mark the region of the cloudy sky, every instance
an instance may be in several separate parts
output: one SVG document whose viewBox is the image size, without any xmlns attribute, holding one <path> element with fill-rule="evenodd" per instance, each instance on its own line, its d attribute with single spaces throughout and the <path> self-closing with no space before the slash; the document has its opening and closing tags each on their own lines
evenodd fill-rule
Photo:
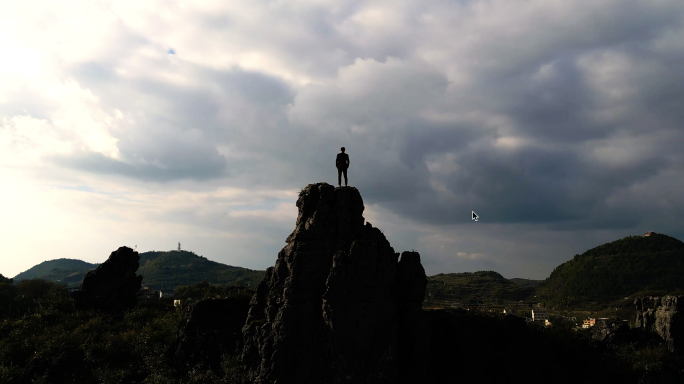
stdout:
<svg viewBox="0 0 684 384">
<path fill-rule="evenodd" d="M 223 263 L 261 270 L 271 266 L 295 222 L 297 192 L 307 184 L 322 181 L 336 184 L 335 155 L 343 145 L 351 157 L 350 184 L 360 189 L 366 205 L 365 218 L 383 231 L 396 251 L 418 249 L 429 274 L 495 269 L 506 277 L 546 278 L 555 266 L 596 245 L 652 230 L 684 240 L 684 3 L 680 0 L 543 0 L 231 1 L 51 1 L 0 2 L 0 274 L 11 277 L 44 260 L 67 257 L 102 263 L 118 246 L 127 245 L 142 251 L 184 248 Z M 471 210 L 481 216 L 478 222 L 471 221 Z"/>
</svg>

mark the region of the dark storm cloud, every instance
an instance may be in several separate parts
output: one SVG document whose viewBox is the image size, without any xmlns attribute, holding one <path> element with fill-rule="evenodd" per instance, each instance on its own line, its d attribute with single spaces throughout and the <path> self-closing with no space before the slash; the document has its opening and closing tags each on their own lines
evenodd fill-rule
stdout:
<svg viewBox="0 0 684 384">
<path fill-rule="evenodd" d="M 349 76 L 332 87 L 301 91 L 294 103 L 295 112 L 311 111 L 309 126 L 335 124 L 339 139 L 347 137 L 353 164 L 350 172 L 356 185 L 364 185 L 366 201 L 383 205 L 400 215 L 432 224 L 460 223 L 469 221 L 463 213 L 473 209 L 493 222 L 543 224 L 556 229 L 614 229 L 635 227 L 643 221 L 642 196 L 635 192 L 630 199 L 612 203 L 615 196 L 635 185 L 646 182 L 683 160 L 678 148 L 684 144 L 684 117 L 678 105 L 684 98 L 684 89 L 675 86 L 682 77 L 683 58 L 659 54 L 649 48 L 666 28 L 659 21 L 672 22 L 678 18 L 663 12 L 645 12 L 635 24 L 621 28 L 619 23 L 594 26 L 601 38 L 593 39 L 587 52 L 577 48 L 587 42 L 579 41 L 574 50 L 563 52 L 549 44 L 526 61 L 519 58 L 520 52 L 501 51 L 496 62 L 506 63 L 509 54 L 518 67 L 472 69 L 477 82 L 446 93 L 425 81 L 423 74 L 412 67 L 411 75 L 394 77 L 391 87 L 406 92 L 390 92 L 362 83 L 364 76 Z M 475 109 L 481 114 L 474 122 L 436 125 L 430 118 L 416 118 L 420 113 L 431 108 L 464 116 Z M 431 157 L 452 157 L 443 165 L 445 172 L 432 172 L 426 165 Z M 364 68 L 358 63 L 347 71 L 378 70 L 372 74 L 382 78 L 389 67 Z M 354 138 L 353 126 L 373 126 L 362 138 Z M 505 121 L 492 125 L 486 120 L 502 116 Z M 668 197 L 671 204 L 682 205 L 677 197 Z M 411 101 L 422 95 L 416 103 L 404 103 L 408 93 Z M 346 89 L 355 89 L 354 98 L 348 98 Z M 334 115 L 343 110 L 347 121 Z M 618 18 L 635 17 L 620 11 Z M 370 105 L 375 113 L 362 113 Z M 444 190 L 438 191 L 432 183 L 440 184 Z M 304 117 L 296 115 L 295 121 L 305 121 Z"/>
<path fill-rule="evenodd" d="M 414 214 L 425 220 L 430 221 L 450 222 L 463 211 L 474 210 L 494 222 L 531 222 L 542 223 L 569 219 L 581 214 L 576 208 L 579 202 L 572 201 L 567 195 L 572 187 L 572 179 L 568 177 L 576 171 L 577 161 L 574 155 L 566 152 L 538 150 L 534 149 L 512 153 L 503 153 L 494 149 L 484 149 L 464 153 L 455 159 L 461 170 L 452 176 L 442 176 L 440 181 L 456 196 L 453 202 L 432 196 L 420 201 Z M 464 217 L 457 221 L 463 221 Z"/>
<path fill-rule="evenodd" d="M 584 113 L 592 110 L 597 102 L 596 98 L 581 70 L 575 64 L 572 57 L 562 57 L 547 64 L 553 67 L 554 75 L 544 81 L 535 81 L 534 76 L 539 68 L 532 67 L 503 79 L 496 83 L 492 82 L 485 83 L 483 88 L 489 95 L 489 101 L 496 111 L 513 117 L 521 133 L 536 140 L 561 142 L 565 144 L 603 136 L 606 131 L 585 120 Z"/>
<path fill-rule="evenodd" d="M 146 163 L 128 163 L 110 158 L 96 152 L 91 152 L 70 157 L 56 156 L 48 157 L 46 160 L 66 167 L 98 174 L 113 174 L 149 181 L 169 181 L 185 179 L 203 180 L 227 176 L 226 161 L 214 148 L 204 148 L 211 153 L 204 152 L 200 149 L 193 153 L 183 150 L 184 154 L 162 154 L 158 157 L 147 155 L 148 157 L 137 157 Z"/>
<path fill-rule="evenodd" d="M 303 20 L 296 33 L 275 35 L 269 30 L 253 30 L 243 38 L 264 49 L 274 49 L 282 63 L 323 77 L 324 82 L 298 87 L 274 76 L 237 69 L 214 70 L 187 63 L 175 67 L 161 59 L 150 63 L 205 86 L 181 85 L 156 79 L 119 79 L 115 81 L 158 103 L 155 113 L 147 112 L 150 129 L 117 137 L 126 166 L 117 171 L 142 178 L 147 172 L 122 169 L 167 169 L 168 178 L 191 175 L 185 168 L 208 166 L 206 177 L 226 176 L 226 164 L 217 148 L 228 148 L 230 174 L 248 185 L 295 188 L 317 180 L 337 181 L 331 158 L 343 144 L 351 155 L 350 180 L 361 188 L 368 204 L 381 204 L 401 216 L 431 224 L 457 224 L 469 219 L 461 213 L 474 210 L 492 222 L 541 224 L 555 229 L 590 228 L 623 228 L 640 224 L 643 191 L 629 189 L 670 170 L 681 177 L 682 156 L 677 150 L 682 144 L 684 90 L 677 85 L 684 80 L 684 56 L 667 46 L 675 44 L 682 7 L 673 2 L 660 7 L 634 2 L 610 2 L 560 9 L 541 7 L 520 13 L 511 4 L 498 3 L 486 12 L 474 2 L 418 4 L 403 2 L 387 14 L 358 5 L 344 7 L 331 14 L 319 8 L 281 10 L 284 18 L 295 15 Z M 161 139 L 170 125 L 177 134 L 199 129 L 197 149 L 178 154 Z M 107 97 L 113 71 L 90 64 L 75 73 Z M 107 104 L 126 110 L 125 98 L 114 92 Z M 230 23 L 213 25 L 217 31 L 245 27 L 229 16 Z M 147 165 L 134 165 L 137 158 L 144 158 Z M 273 31 L 284 27 L 276 22 Z"/>
</svg>

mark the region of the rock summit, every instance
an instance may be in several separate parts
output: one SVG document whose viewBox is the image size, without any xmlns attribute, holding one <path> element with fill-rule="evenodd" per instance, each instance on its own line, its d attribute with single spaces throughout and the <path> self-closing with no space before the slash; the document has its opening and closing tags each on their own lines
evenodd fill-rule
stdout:
<svg viewBox="0 0 684 384">
<path fill-rule="evenodd" d="M 334 187 L 326 183 L 309 184 L 300 193 L 296 204 L 299 211 L 294 231 L 287 238 L 286 245 L 279 253 L 274 267 L 269 267 L 252 300 L 243 331 L 244 345 L 241 358 L 247 369 L 247 381 L 254 383 L 393 383 L 417 379 L 428 358 L 429 322 L 423 316 L 421 310 L 427 279 L 418 252 L 405 252 L 400 259 L 381 231 L 365 221 L 363 199 L 355 187 Z"/>
</svg>

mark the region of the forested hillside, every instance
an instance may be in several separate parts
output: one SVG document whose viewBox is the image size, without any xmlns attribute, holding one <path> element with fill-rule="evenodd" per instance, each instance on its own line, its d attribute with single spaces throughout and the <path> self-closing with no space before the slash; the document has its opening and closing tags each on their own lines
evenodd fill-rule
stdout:
<svg viewBox="0 0 684 384">
<path fill-rule="evenodd" d="M 80 260 L 62 258 L 43 262 L 31 268 L 24 272 L 20 273 L 13 278 L 15 284 L 21 281 L 38 278 L 48 281 L 67 285 L 70 289 L 79 285 L 82 281 L 85 274 L 89 271 L 96 268 L 99 264 L 93 264 Z"/>
<path fill-rule="evenodd" d="M 191 251 L 176 251 L 159 252 L 155 251 L 141 253 L 137 274 L 143 276 L 143 285 L 154 289 L 173 289 L 182 285 L 192 285 L 204 281 L 211 284 L 228 285 L 234 285 L 254 287 L 261 281 L 265 272 L 227 265 L 209 260 L 192 252 Z"/>
<path fill-rule="evenodd" d="M 498 273 L 493 271 L 479 271 L 471 273 L 469 272 L 460 273 L 440 274 L 428 277 L 428 285 L 426 290 L 427 300 L 447 300 L 459 302 L 466 304 L 470 300 L 479 297 L 486 302 L 494 302 L 512 300 L 524 300 L 534 293 L 534 287 L 522 287 L 508 280 Z"/>
<path fill-rule="evenodd" d="M 593 248 L 556 267 L 549 277 L 540 284 L 537 294 L 545 300 L 578 302 L 585 301 L 611 301 L 644 291 L 673 292 L 684 288 L 684 243 L 677 239 L 661 234 L 654 234 L 649 237 L 631 236 Z"/>
</svg>

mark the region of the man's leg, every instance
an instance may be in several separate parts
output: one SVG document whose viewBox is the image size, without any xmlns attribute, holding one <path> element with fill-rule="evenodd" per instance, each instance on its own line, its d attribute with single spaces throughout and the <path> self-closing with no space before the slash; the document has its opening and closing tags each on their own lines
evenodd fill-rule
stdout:
<svg viewBox="0 0 684 384">
<path fill-rule="evenodd" d="M 342 169 L 338 168 L 337 171 L 338 169 L 338 187 L 341 186 L 341 179 Z M 346 170 L 345 172 L 345 178 L 346 176 Z"/>
<path fill-rule="evenodd" d="M 345 182 L 345 186 L 349 185 L 348 184 L 347 175 L 347 169 L 344 169 L 343 171 Z"/>
</svg>

